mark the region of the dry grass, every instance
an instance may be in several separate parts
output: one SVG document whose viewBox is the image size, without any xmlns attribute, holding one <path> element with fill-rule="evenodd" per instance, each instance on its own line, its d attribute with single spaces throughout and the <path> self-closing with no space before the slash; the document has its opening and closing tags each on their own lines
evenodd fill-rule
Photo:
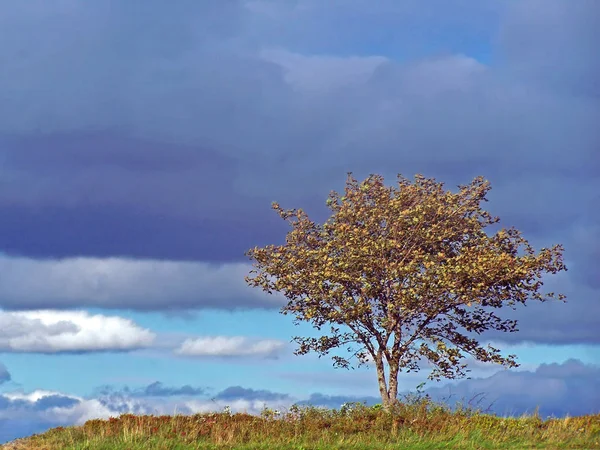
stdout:
<svg viewBox="0 0 600 450">
<path fill-rule="evenodd" d="M 169 416 L 138 416 L 127 414 L 105 420 L 92 420 L 79 427 L 59 427 L 23 440 L 11 447 L 7 443 L 2 449 L 72 450 L 95 449 L 117 450 L 168 449 L 399 449 L 504 449 L 508 448 L 581 449 L 600 448 L 600 414 L 568 418 L 542 420 L 537 413 L 519 418 L 503 418 L 459 406 L 453 411 L 443 404 L 436 404 L 426 396 L 407 402 L 401 402 L 389 414 L 378 407 L 369 407 L 359 404 L 346 405 L 339 410 L 292 407 L 284 414 L 265 408 L 260 417 L 242 413 L 232 414 L 228 412 Z"/>
</svg>

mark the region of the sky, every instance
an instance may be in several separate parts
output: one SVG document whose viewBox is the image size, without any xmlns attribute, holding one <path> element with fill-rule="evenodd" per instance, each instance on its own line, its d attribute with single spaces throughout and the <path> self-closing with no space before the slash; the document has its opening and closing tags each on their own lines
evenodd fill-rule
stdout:
<svg viewBox="0 0 600 450">
<path fill-rule="evenodd" d="M 423 392 L 454 402 L 484 397 L 477 406 L 503 416 L 531 413 L 537 405 L 543 417 L 600 413 L 600 176 L 600 60 L 595 43 L 600 40 L 598 0 L 408 1 L 331 0 L 179 0 L 175 2 L 143 0 L 0 0 L 0 417 L 0 441 L 125 413 L 164 414 L 221 411 L 260 413 L 264 406 L 279 410 L 296 404 L 338 408 L 346 402 L 380 403 L 375 370 L 372 363 L 355 370 L 334 369 L 330 358 L 294 355 L 293 336 L 320 336 L 308 323 L 298 325 L 278 311 L 287 301 L 280 293 L 271 295 L 244 283 L 252 263 L 244 253 L 255 246 L 284 244 L 289 227 L 270 206 L 276 200 L 284 209 L 303 208 L 319 224 L 331 217 L 325 202 L 330 191 L 343 192 L 348 171 L 361 181 L 373 172 L 393 186 L 397 175 L 433 177 L 454 192 L 480 174 L 492 184 L 483 208 L 501 219 L 499 226 L 518 228 L 536 250 L 562 243 L 567 271 L 543 277 L 544 290 L 565 293 L 568 301 L 532 302 L 500 316 L 519 320 L 519 333 L 482 334 L 482 340 L 518 357 L 519 368 L 509 369 L 470 360 L 471 379 L 427 383 Z M 412 392 L 429 374 L 426 364 L 420 372 L 399 375 L 401 393 Z"/>
</svg>

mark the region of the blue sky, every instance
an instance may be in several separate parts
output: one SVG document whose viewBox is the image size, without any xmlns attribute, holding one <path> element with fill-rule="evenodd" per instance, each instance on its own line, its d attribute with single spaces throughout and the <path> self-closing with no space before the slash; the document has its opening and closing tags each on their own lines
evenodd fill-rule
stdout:
<svg viewBox="0 0 600 450">
<path fill-rule="evenodd" d="M 428 382 L 429 394 L 468 400 L 481 392 L 497 414 L 523 414 L 539 405 L 541 414 L 560 416 L 599 412 L 600 396 L 600 276 L 597 263 L 600 253 L 599 59 L 597 54 L 599 2 L 594 0 L 448 1 L 345 0 L 325 2 L 314 0 L 150 1 L 0 0 L 0 211 L 0 442 L 61 425 L 72 425 L 125 412 L 173 414 L 230 409 L 258 413 L 263 405 L 283 409 L 296 402 L 337 408 L 346 401 L 379 402 L 374 366 L 353 370 L 333 369 L 331 359 L 293 355 L 292 336 L 320 336 L 307 324 L 293 326 L 292 318 L 278 313 L 286 298 L 248 287 L 243 279 L 252 266 L 244 253 L 251 247 L 283 243 L 289 227 L 270 207 L 275 200 L 285 209 L 302 208 L 318 223 L 330 217 L 324 203 L 330 190 L 343 191 L 348 170 L 360 180 L 375 172 L 394 184 L 398 172 L 411 179 L 416 173 L 435 178 L 453 191 L 480 174 L 492 183 L 484 208 L 501 219 L 500 226 L 516 226 L 536 249 L 562 243 L 568 272 L 544 278 L 546 290 L 567 294 L 567 302 L 532 303 L 502 316 L 519 319 L 519 333 L 483 335 L 482 340 L 518 356 L 519 368 L 508 370 L 471 361 L 471 380 Z M 411 391 L 429 375 L 426 366 L 420 373 L 400 375 L 401 392 Z"/>
</svg>

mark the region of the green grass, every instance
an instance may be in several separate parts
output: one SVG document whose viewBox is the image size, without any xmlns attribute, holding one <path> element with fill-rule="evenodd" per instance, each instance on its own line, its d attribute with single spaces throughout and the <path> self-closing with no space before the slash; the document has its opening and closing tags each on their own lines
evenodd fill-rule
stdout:
<svg viewBox="0 0 600 450">
<path fill-rule="evenodd" d="M 344 405 L 339 411 L 312 407 L 300 408 L 293 406 L 284 414 L 265 408 L 260 417 L 243 413 L 231 414 L 227 412 L 198 414 L 191 416 L 138 416 L 127 414 L 105 420 L 91 420 L 79 427 L 58 427 L 39 435 L 34 435 L 19 443 L 19 447 L 0 446 L 0 448 L 77 450 L 90 449 L 121 450 L 164 449 L 303 449 L 382 449 L 561 449 L 600 449 L 600 414 L 566 418 L 542 420 L 536 411 L 533 415 L 516 418 L 503 418 L 462 407 L 452 410 L 443 404 L 434 404 L 428 396 L 397 404 L 393 411 L 385 412 L 379 406 L 369 407 L 359 404 Z"/>
</svg>

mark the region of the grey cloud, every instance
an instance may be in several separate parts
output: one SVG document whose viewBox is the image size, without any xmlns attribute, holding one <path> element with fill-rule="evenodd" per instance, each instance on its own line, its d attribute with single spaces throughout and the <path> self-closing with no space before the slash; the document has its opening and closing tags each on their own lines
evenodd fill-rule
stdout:
<svg viewBox="0 0 600 450">
<path fill-rule="evenodd" d="M 179 388 L 172 388 L 164 387 L 161 382 L 156 382 L 149 385 L 144 389 L 144 394 L 148 396 L 170 396 L 183 395 L 188 396 L 204 394 L 205 390 L 201 388 L 194 388 L 189 385 L 185 385 Z"/>
<path fill-rule="evenodd" d="M 247 260 L 243 255 L 246 250 L 255 245 L 263 246 L 272 243 L 274 236 L 284 240 L 286 229 L 279 217 L 273 217 L 269 206 L 262 202 L 250 215 L 236 212 L 234 220 L 206 218 L 190 218 L 146 212 L 132 205 L 88 205 L 76 207 L 45 207 L 41 210 L 28 205 L 12 205 L 1 208 L 7 219 L 0 223 L 0 245 L 7 253 L 43 259 L 52 258 L 65 258 L 74 256 L 103 257 L 123 256 L 133 258 L 179 260 L 201 260 L 213 262 L 238 262 L 242 259 Z"/>
<path fill-rule="evenodd" d="M 275 393 L 267 390 L 259 390 L 247 389 L 237 386 L 233 386 L 220 392 L 215 396 L 205 396 L 205 398 L 195 398 L 203 394 L 195 393 L 191 396 L 181 395 L 177 401 L 173 401 L 140 395 L 140 391 L 132 391 L 127 388 L 119 390 L 114 390 L 109 387 L 105 387 L 96 392 L 92 398 L 96 400 L 111 411 L 117 411 L 122 414 L 126 413 L 143 414 L 171 414 L 175 412 L 186 415 L 198 413 L 215 412 L 221 412 L 225 407 L 229 407 L 232 413 L 245 412 L 256 415 L 260 413 L 265 404 L 273 408 L 279 408 L 292 405 L 294 399 L 291 395 Z M 173 397 L 169 395 L 160 397 Z"/>
<path fill-rule="evenodd" d="M 48 410 L 54 408 L 69 408 L 80 403 L 81 400 L 61 395 L 51 395 L 43 397 L 36 401 L 33 405 L 33 409 L 37 411 Z"/>
<path fill-rule="evenodd" d="M 60 173 L 66 176 L 71 172 L 89 171 L 89 174 L 94 174 L 94 170 L 109 168 L 131 172 L 131 175 L 148 172 L 154 175 L 187 169 L 201 170 L 203 166 L 214 166 L 204 176 L 215 175 L 212 171 L 227 168 L 227 157 L 210 150 L 204 152 L 198 148 L 182 145 L 174 146 L 170 144 L 140 139 L 134 139 L 121 132 L 110 133 L 95 131 L 76 134 L 55 134 L 48 136 L 37 134 L 21 136 L 9 135 L 3 137 L 2 144 L 5 162 L 18 171 L 39 170 L 46 174 Z"/>
<path fill-rule="evenodd" d="M 106 409 L 113 412 L 115 416 L 123 414 L 148 415 L 156 414 L 156 408 L 150 403 L 141 398 L 139 398 L 134 395 L 127 395 L 127 393 L 120 391 L 99 395 L 95 400 Z M 187 406 L 178 406 L 177 409 L 182 414 L 191 414 L 192 412 Z M 168 414 L 173 414 L 175 411 L 168 411 Z"/>
<path fill-rule="evenodd" d="M 133 67 L 141 67 L 162 73 L 161 81 L 168 81 L 169 71 L 160 68 L 161 58 L 193 56 L 194 52 L 210 46 L 215 47 L 221 40 L 229 38 L 240 26 L 241 2 L 235 1 L 211 5 L 186 1 L 169 7 L 169 14 L 164 14 L 159 3 L 144 3 L 144 15 L 131 3 L 124 4 L 120 2 L 89 3 L 63 2 L 60 7 L 49 8 L 43 2 L 35 1 L 25 7 L 19 2 L 5 2 L 2 6 L 3 12 L 0 24 L 5 33 L 2 66 L 6 68 L 2 81 L 5 97 L 3 104 L 3 124 L 15 131 L 36 129 L 44 131 L 75 127 L 120 126 L 120 121 L 140 112 L 144 105 L 138 102 L 131 104 L 129 111 L 120 109 L 122 94 L 130 89 L 143 89 L 148 79 Z M 151 52 L 158 58 L 147 66 L 140 56 Z M 53 70 L 46 70 L 43 77 L 35 76 L 38 70 L 47 66 L 49 56 Z M 37 101 L 23 103 L 23 97 L 30 95 L 37 97 Z M 34 29 L 38 36 L 43 35 L 43 39 L 32 39 Z M 62 83 L 70 77 L 73 82 Z"/>
<path fill-rule="evenodd" d="M 276 393 L 266 390 L 257 390 L 246 388 L 239 386 L 233 386 L 227 388 L 220 392 L 215 397 L 215 399 L 224 401 L 237 399 L 252 400 L 261 400 L 270 401 L 291 399 L 290 395 L 286 394 Z"/>
<path fill-rule="evenodd" d="M 37 257 L 100 256 L 240 262 L 248 247 L 282 242 L 286 228 L 269 206 L 276 199 L 284 208 L 302 207 L 322 220 L 327 216 L 323 204 L 330 189 L 342 190 L 346 170 L 360 177 L 380 172 L 391 185 L 398 171 L 409 177 L 418 172 L 444 180 L 449 187 L 469 182 L 475 175 L 484 175 L 493 183 L 488 210 L 547 245 L 564 242 L 574 267 L 568 273 L 569 304 L 518 312 L 531 323 L 521 336 L 546 342 L 591 342 L 598 294 L 596 259 L 598 168 L 598 59 L 595 49 L 597 2 L 524 2 L 456 7 L 439 1 L 436 18 L 419 2 L 383 2 L 375 9 L 369 1 L 355 0 L 338 15 L 338 7 L 325 2 L 308 1 L 292 5 L 230 2 L 212 6 L 198 1 L 163 14 L 158 3 L 148 4 L 143 15 L 135 14 L 132 4 L 64 2 L 54 9 L 41 2 L 4 2 L 0 25 L 8 38 L 3 40 L 0 119 L 1 207 L 0 248 L 10 253 Z M 477 47 L 496 27 L 500 32 L 489 50 Z M 343 63 L 330 55 L 347 55 L 349 50 L 371 58 L 348 58 Z M 391 31 L 388 48 L 377 36 L 383 28 Z M 492 62 L 474 60 L 478 53 L 490 53 Z M 381 48 L 387 59 L 377 58 L 374 48 Z M 398 25 L 404 22 L 416 24 L 412 29 Z M 532 312 L 541 313 L 537 326 Z"/>
<path fill-rule="evenodd" d="M 237 263 L 218 265 L 196 262 L 152 261 L 112 258 L 103 259 L 75 258 L 56 260 L 36 260 L 0 256 L 0 268 L 4 267 L 4 275 L 0 281 L 0 306 L 6 309 L 34 310 L 39 309 L 64 309 L 84 306 L 151 311 L 209 308 L 233 309 L 238 308 L 276 308 L 282 305 L 282 294 L 269 295 L 259 290 L 253 290 L 244 283 L 244 277 L 252 267 L 247 263 Z M 0 313 L 0 321 L 5 321 L 5 339 L 15 333 L 22 337 L 24 329 L 18 321 L 19 314 Z M 44 325 L 45 334 L 52 335 L 78 332 L 73 323 L 62 321 L 49 325 Z M 194 343 L 184 344 L 188 350 Z M 32 322 L 30 328 L 41 326 Z M 107 321 L 119 319 L 107 317 Z M 70 313 L 63 313 L 68 319 Z M 29 283 L 21 283 L 26 278 Z"/>
<path fill-rule="evenodd" d="M 77 333 L 82 329 L 76 324 L 71 322 L 60 320 L 52 324 L 48 324 L 43 323 L 38 319 L 32 319 L 24 317 L 17 317 L 4 314 L 1 316 L 2 322 L 2 338 L 7 339 L 13 339 L 20 336 L 33 334 L 40 331 L 49 336 L 56 336 L 65 333 Z"/>
<path fill-rule="evenodd" d="M 600 291 L 600 271 L 594 269 L 598 260 L 600 260 L 600 218 L 596 221 L 582 221 L 580 225 L 573 227 L 571 238 L 571 244 L 578 255 L 577 268 L 585 270 L 578 270 L 575 274 L 575 278 L 596 291 Z M 598 211 L 598 209 L 593 207 L 590 203 L 588 211 Z M 595 200 L 600 201 L 600 194 Z M 599 217 L 600 213 L 596 212 Z"/>
<path fill-rule="evenodd" d="M 171 140 L 182 139 L 204 147 L 217 148 L 222 155 L 228 155 L 247 167 L 231 182 L 235 192 L 222 191 L 224 199 L 236 199 L 235 206 L 245 203 L 238 196 L 253 194 L 264 198 L 274 194 L 298 198 L 299 184 L 305 197 L 329 191 L 333 178 L 342 180 L 344 169 L 359 165 L 377 170 L 398 163 L 406 164 L 414 173 L 424 166 L 445 173 L 461 171 L 460 179 L 478 172 L 496 170 L 515 155 L 519 157 L 519 169 L 512 164 L 504 164 L 502 175 L 539 168 L 543 154 L 562 157 L 561 167 L 577 164 L 579 170 L 585 165 L 558 154 L 568 137 L 592 141 L 596 136 L 589 118 L 593 111 L 589 104 L 545 95 L 517 81 L 512 84 L 466 57 L 450 57 L 423 63 L 389 63 L 360 87 L 323 94 L 318 97 L 294 92 L 285 82 L 284 70 L 252 53 L 237 53 L 228 48 L 224 54 L 206 53 L 200 36 L 187 37 L 203 50 L 193 61 L 207 58 L 205 65 L 213 70 L 193 75 L 199 66 L 188 58 L 177 70 L 195 83 L 195 91 L 184 104 L 171 92 L 167 99 L 155 99 L 160 108 L 147 107 L 140 114 L 141 122 L 135 127 L 124 120 L 120 126 L 131 134 L 132 127 L 144 136 Z M 52 176 L 42 186 L 35 179 L 36 168 L 29 166 L 25 174 L 16 174 L 17 180 L 29 173 L 32 177 L 13 186 L 32 186 L 54 202 L 105 204 L 109 201 L 165 211 L 175 208 L 197 217 L 201 214 L 182 193 L 186 185 L 199 193 L 205 191 L 196 179 L 204 177 L 181 172 L 176 176 L 147 179 L 125 171 L 118 173 L 94 171 L 91 163 L 77 180 L 61 177 L 64 187 L 53 186 Z M 158 58 L 151 48 L 137 49 L 140 71 L 149 70 L 141 63 Z M 327 65 L 313 58 L 315 68 L 309 76 L 327 77 Z M 121 100 L 142 98 L 157 94 L 132 90 Z M 168 108 L 184 108 L 176 123 L 169 122 Z M 524 130 L 514 111 L 531 119 L 530 126 Z M 316 4 L 304 4 L 304 14 L 317 15 Z M 8 196 L 13 203 L 27 194 L 15 189 Z M 123 23 L 110 21 L 106 28 L 122 30 Z M 414 4 L 406 10 L 417 16 L 423 13 Z M 285 68 L 293 74 L 302 69 L 292 63 Z M 378 15 L 394 6 L 387 4 L 372 13 Z M 131 21 L 161 19 L 151 14 L 142 19 L 130 17 Z M 174 10 L 175 17 L 189 27 L 187 19 Z M 235 105 L 235 115 L 222 109 L 228 104 Z M 353 4 L 356 12 L 367 6 L 363 1 Z M 196 204 L 207 201 L 208 196 L 197 195 Z M 222 208 L 208 204 L 212 216 Z M 181 80 L 168 89 L 174 90 L 186 84 Z M 182 121 L 193 116 L 194 124 L 182 125 Z M 159 193 L 151 187 L 157 185 L 168 191 Z M 149 117 L 166 112 L 162 120 Z M 52 152 L 59 162 L 61 150 Z M 191 96 L 199 99 L 195 104 L 189 104 Z M 128 195 L 118 196 L 118 189 L 123 189 Z M 549 132 L 561 136 L 544 138 Z M 20 149 L 19 155 L 27 155 L 27 149 Z M 88 149 L 84 152 L 99 154 L 97 150 Z M 581 150 L 586 152 L 590 145 L 583 145 Z M 310 173 L 311 184 L 304 183 Z M 185 58 L 174 53 L 171 58 Z"/>
<path fill-rule="evenodd" d="M 585 269 L 581 265 L 586 259 L 572 259 L 576 249 L 570 246 L 566 245 L 565 254 L 565 259 L 569 272 L 552 275 L 548 275 L 542 278 L 543 282 L 542 292 L 564 293 L 567 297 L 565 302 L 556 300 L 549 300 L 543 303 L 535 300 L 527 302 L 526 306 L 518 305 L 515 311 L 507 307 L 495 312 L 504 319 L 518 319 L 518 331 L 513 333 L 506 333 L 495 331 L 486 332 L 482 336 L 486 339 L 513 344 L 526 342 L 533 343 L 543 343 L 553 345 L 586 344 L 597 345 L 600 341 L 600 336 L 598 332 L 600 312 L 600 291 L 591 283 L 586 282 L 586 277 L 593 277 L 594 268 Z M 566 244 L 574 241 L 567 239 Z M 535 247 L 540 248 L 541 244 Z"/>
<path fill-rule="evenodd" d="M 576 3 L 557 0 L 528 0 L 519 2 L 511 2 L 500 30 L 499 38 L 505 61 L 513 76 L 526 77 L 537 83 L 545 85 L 547 89 L 567 95 L 600 97 L 600 59 L 598 55 L 596 42 L 600 41 L 600 31 L 597 26 L 596 18 L 600 15 L 600 5 L 595 0 L 583 0 Z M 545 48 L 542 53 L 539 48 Z"/>
<path fill-rule="evenodd" d="M 423 390 L 421 396 L 428 395 L 435 401 L 446 404 L 453 409 L 460 404 L 501 416 L 517 416 L 533 413 L 534 409 L 539 405 L 539 413 L 543 418 L 573 416 L 600 413 L 597 405 L 600 404 L 600 367 L 593 365 L 585 364 L 578 360 L 572 359 L 562 363 L 542 364 L 534 371 L 502 370 L 490 376 L 465 380 L 439 387 L 430 387 Z M 343 403 L 358 402 L 371 406 L 381 402 L 381 398 L 376 396 L 330 395 L 319 393 L 312 393 L 308 399 L 297 402 L 296 404 L 339 409 Z M 398 397 L 402 402 L 418 397 L 415 390 L 400 392 Z"/>
<path fill-rule="evenodd" d="M 485 394 L 483 409 L 491 405 L 491 412 L 500 415 L 514 415 L 531 414 L 537 405 L 541 417 L 563 417 L 567 415 L 573 416 L 600 413 L 600 370 L 598 366 L 585 364 L 578 360 L 571 359 L 561 364 L 542 364 L 534 371 L 507 370 L 498 372 L 489 378 L 480 378 L 462 381 L 448 389 L 442 388 L 432 388 L 424 390 L 436 400 L 451 395 L 468 400 L 474 395 Z"/>
<path fill-rule="evenodd" d="M 553 378 L 551 377 L 567 378 L 576 376 L 591 377 L 595 375 L 600 369 L 599 367 L 595 367 L 590 365 L 586 365 L 575 359 L 570 359 L 561 364 L 556 363 L 542 364 L 536 369 L 535 373 L 540 376 L 548 377 Z"/>
<path fill-rule="evenodd" d="M 185 385 L 180 387 L 169 387 L 158 381 L 156 381 L 143 388 L 135 389 L 131 389 L 126 386 L 121 389 L 117 389 L 109 385 L 99 387 L 95 390 L 94 395 L 103 396 L 118 396 L 147 397 L 163 397 L 184 396 L 189 397 L 206 395 L 208 391 L 206 388 L 195 388 L 189 385 Z"/>
<path fill-rule="evenodd" d="M 260 356 L 273 359 L 278 359 L 278 355 L 286 346 L 286 342 L 279 340 L 271 339 L 253 340 L 240 336 L 208 336 L 210 337 L 191 338 L 185 339 L 175 351 L 176 354 L 184 356 L 197 357 L 213 356 L 219 357 Z"/>
</svg>

